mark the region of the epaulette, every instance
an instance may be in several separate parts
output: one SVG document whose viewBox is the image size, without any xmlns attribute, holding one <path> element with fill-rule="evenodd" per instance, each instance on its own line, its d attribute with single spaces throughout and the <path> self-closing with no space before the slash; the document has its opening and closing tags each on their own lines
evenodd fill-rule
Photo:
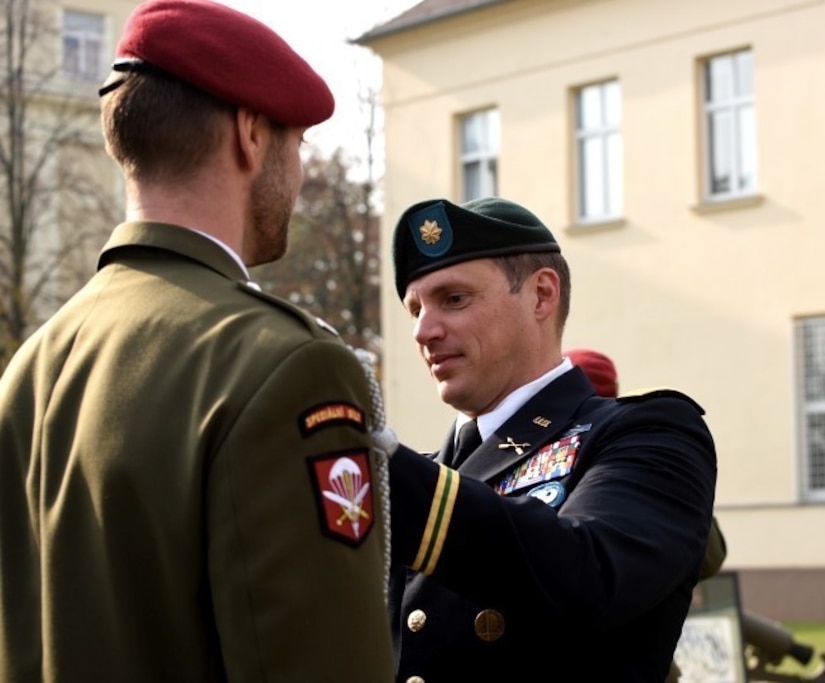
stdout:
<svg viewBox="0 0 825 683">
<path fill-rule="evenodd" d="M 319 317 L 315 317 L 315 321 L 317 325 L 324 329 L 331 334 L 337 337 L 340 337 L 338 331 L 330 324 L 324 320 Z"/>
<path fill-rule="evenodd" d="M 339 336 L 335 328 L 319 318 L 312 316 L 303 309 L 285 300 L 262 291 L 259 285 L 252 281 L 238 281 L 236 284 L 241 290 L 277 307 L 286 311 L 305 324 L 311 330 L 315 330 L 319 328 L 337 337 Z"/>
<path fill-rule="evenodd" d="M 652 398 L 659 398 L 663 397 L 678 398 L 686 401 L 695 407 L 701 415 L 706 414 L 704 410 L 694 399 L 680 391 L 665 387 L 652 387 L 639 389 L 624 393 L 617 397 L 617 401 L 626 403 L 643 401 Z"/>
</svg>

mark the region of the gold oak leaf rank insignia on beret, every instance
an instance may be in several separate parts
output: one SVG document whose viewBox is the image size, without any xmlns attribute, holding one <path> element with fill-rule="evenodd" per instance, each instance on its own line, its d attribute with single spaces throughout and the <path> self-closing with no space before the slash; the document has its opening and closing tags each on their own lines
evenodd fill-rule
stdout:
<svg viewBox="0 0 825 683">
<path fill-rule="evenodd" d="M 437 243 L 441 239 L 442 230 L 438 225 L 437 221 L 433 221 L 425 219 L 424 223 L 419 230 L 423 241 L 427 244 L 432 245 Z"/>
</svg>

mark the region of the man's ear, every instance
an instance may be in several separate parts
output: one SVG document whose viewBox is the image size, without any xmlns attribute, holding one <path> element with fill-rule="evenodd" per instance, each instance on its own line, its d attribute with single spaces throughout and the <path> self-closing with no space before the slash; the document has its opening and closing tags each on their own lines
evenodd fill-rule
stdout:
<svg viewBox="0 0 825 683">
<path fill-rule="evenodd" d="M 534 289 L 536 297 L 535 309 L 537 318 L 541 320 L 546 318 L 557 311 L 560 298 L 560 280 L 557 272 L 551 268 L 544 267 L 533 274 Z"/>
<path fill-rule="evenodd" d="M 268 120 L 263 116 L 243 107 L 238 107 L 235 117 L 235 123 L 238 145 L 238 161 L 244 169 L 255 170 L 262 164 L 265 157 L 268 139 L 271 132 Z"/>
</svg>

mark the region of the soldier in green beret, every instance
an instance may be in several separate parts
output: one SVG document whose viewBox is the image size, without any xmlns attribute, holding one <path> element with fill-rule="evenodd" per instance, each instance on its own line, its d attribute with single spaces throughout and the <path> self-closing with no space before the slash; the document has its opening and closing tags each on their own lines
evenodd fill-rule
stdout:
<svg viewBox="0 0 825 683">
<path fill-rule="evenodd" d="M 570 307 L 571 275 L 556 238 L 537 216 L 518 204 L 499 198 L 485 198 L 458 205 L 442 198 L 417 203 L 401 215 L 392 240 L 397 294 L 415 321 L 414 340 L 443 401 L 457 410 L 456 422 L 439 452 L 424 457 L 400 445 L 390 461 L 393 542 L 390 611 L 398 681 L 434 683 L 453 681 L 524 681 L 661 683 L 665 680 L 701 568 L 711 524 L 716 476 L 716 452 L 700 406 L 678 390 L 663 389 L 607 398 L 599 395 L 585 373 L 562 354 L 562 335 Z"/>
<path fill-rule="evenodd" d="M 370 390 L 359 361 L 337 336 L 300 309 L 265 295 L 249 279 L 247 267 L 281 258 L 286 248 L 288 222 L 303 178 L 299 149 L 304 131 L 332 115 L 334 100 L 325 82 L 276 33 L 246 15 L 209 0 L 153 0 L 139 4 L 126 25 L 111 76 L 101 90 L 103 128 L 108 149 L 125 175 L 127 221 L 116 227 L 100 256 L 98 274 L 20 348 L 0 381 L 0 680 L 9 682 L 162 683 L 245 681 L 386 683 L 393 675 L 386 613 L 382 505 L 370 435 Z"/>
</svg>

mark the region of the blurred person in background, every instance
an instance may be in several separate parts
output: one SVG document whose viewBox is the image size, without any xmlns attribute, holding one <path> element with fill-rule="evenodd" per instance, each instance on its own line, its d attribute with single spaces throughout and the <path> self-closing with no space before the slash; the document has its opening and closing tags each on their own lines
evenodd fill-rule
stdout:
<svg viewBox="0 0 825 683">
<path fill-rule="evenodd" d="M 610 398 L 617 398 L 619 391 L 618 376 L 614 362 L 606 355 L 598 351 L 587 348 L 578 348 L 566 351 L 564 355 L 568 357 L 574 365 L 580 367 L 587 375 L 598 395 Z M 699 580 L 704 580 L 716 574 L 720 569 L 727 554 L 726 543 L 717 520 L 714 515 L 705 554 L 700 571 Z M 679 680 L 680 674 L 676 661 L 672 661 L 666 683 L 674 683 Z"/>
</svg>

